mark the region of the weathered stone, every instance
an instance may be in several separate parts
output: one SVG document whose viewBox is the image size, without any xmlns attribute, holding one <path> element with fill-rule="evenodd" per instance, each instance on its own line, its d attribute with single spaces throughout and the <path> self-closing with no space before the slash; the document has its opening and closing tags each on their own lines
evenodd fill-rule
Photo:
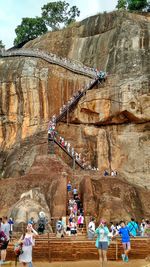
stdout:
<svg viewBox="0 0 150 267">
<path fill-rule="evenodd" d="M 50 32 L 45 35 L 26 44 L 26 47 L 31 47 L 43 49 L 58 55 L 78 60 L 89 66 L 104 69 L 109 72 L 108 78 L 106 83 L 88 92 L 80 101 L 76 109 L 57 128 L 60 134 L 70 141 L 72 147 L 84 156 L 89 164 L 99 168 L 99 177 L 93 173 L 87 174 L 88 179 L 84 194 L 83 189 L 85 173 L 77 172 L 77 183 L 81 190 L 85 208 L 89 212 L 93 209 L 97 216 L 101 214 L 109 219 L 116 215 L 128 218 L 128 214 L 132 213 L 137 216 L 148 216 L 148 197 L 149 191 L 141 187 L 150 188 L 149 171 L 150 167 L 149 154 L 149 134 L 150 108 L 149 104 L 150 82 L 149 72 L 150 68 L 149 39 L 149 17 L 123 12 L 113 12 L 108 14 L 93 16 L 66 29 L 56 32 Z M 76 91 L 91 80 L 83 75 L 76 74 L 59 66 L 54 65 L 37 58 L 13 57 L 15 58 L 0 58 L 0 110 L 1 114 L 0 123 L 0 161 L 1 177 L 13 177 L 13 179 L 0 180 L 1 189 L 0 193 L 2 210 L 0 214 L 7 213 L 9 207 L 18 201 L 22 193 L 38 187 L 45 198 L 51 216 L 60 216 L 66 213 L 66 179 L 63 175 L 64 170 L 70 178 L 74 175 L 69 167 L 62 162 L 57 162 L 56 158 L 49 158 L 45 156 L 47 152 L 47 129 L 48 121 L 54 113 L 59 113 L 59 109 L 72 95 Z M 100 178 L 105 169 L 111 170 L 116 169 L 121 180 L 115 179 L 119 189 L 113 187 L 113 180 L 104 180 Z M 71 166 L 72 162 L 58 148 L 54 151 L 59 155 Z M 129 207 L 129 203 L 125 204 L 129 197 L 134 206 Z M 97 192 L 93 191 L 96 183 L 98 187 Z M 125 194 L 124 188 L 128 188 L 129 194 Z M 118 190 L 120 197 L 114 194 Z M 112 214 L 113 205 L 116 211 Z M 138 212 L 136 200 L 140 208 Z M 105 194 L 101 191 L 106 187 Z M 140 186 L 139 189 L 131 184 Z M 85 195 L 87 191 L 89 196 Z"/>
<path fill-rule="evenodd" d="M 149 205 L 150 205 L 148 196 L 150 191 L 142 188 L 125 181 L 120 174 L 116 177 L 104 177 L 97 171 L 84 171 L 80 170 L 72 171 L 59 157 L 53 156 L 43 156 L 45 155 L 37 157 L 28 175 L 22 176 L 21 178 L 0 180 L 0 193 L 1 205 L 0 216 L 7 214 L 12 216 L 18 225 L 25 222 L 32 216 L 36 219 L 40 210 L 45 212 L 48 218 L 55 217 L 66 216 L 67 193 L 66 190 L 68 180 L 72 182 L 72 187 L 76 186 L 79 191 L 84 207 L 85 216 L 92 215 L 98 217 L 96 218 L 104 217 L 108 220 L 118 220 L 122 218 L 129 219 L 130 216 L 135 216 L 136 220 L 142 217 L 150 217 Z"/>
<path fill-rule="evenodd" d="M 149 16 L 141 15 L 127 12 L 117 11 L 111 13 L 95 15 L 73 25 L 75 26 L 56 32 L 48 32 L 46 35 L 27 43 L 24 47 L 33 47 L 49 51 L 55 53 L 60 56 L 78 60 L 86 65 L 100 69 L 104 69 L 111 73 L 127 74 L 127 78 L 135 74 L 141 75 L 141 73 L 149 74 L 150 63 L 149 44 L 149 37 L 150 31 L 149 20 Z"/>
<path fill-rule="evenodd" d="M 21 194 L 20 199 L 17 203 L 15 203 L 11 209 L 10 213 L 10 217 L 14 218 L 15 220 L 15 224 L 18 224 L 27 223 L 30 218 L 33 217 L 35 222 L 37 222 L 39 217 L 39 212 L 43 211 L 49 222 L 50 218 L 50 214 L 49 210 L 44 194 L 40 193 L 40 188 L 33 188 L 28 191 Z"/>
<path fill-rule="evenodd" d="M 26 220 L 33 215 L 37 218 L 37 214 L 41 209 L 47 214 L 48 218 L 51 216 L 53 217 L 64 216 L 66 215 L 66 205 L 67 197 L 66 192 L 67 178 L 66 173 L 71 174 L 66 164 L 59 160 L 54 156 L 48 156 L 39 156 L 35 159 L 34 163 L 27 176 L 23 176 L 20 178 L 12 178 L 4 179 L 0 181 L 0 195 L 1 203 L 0 216 L 1 216 L 7 213 L 12 214 L 17 221 L 20 222 Z M 23 207 L 23 210 L 20 208 Z"/>
</svg>

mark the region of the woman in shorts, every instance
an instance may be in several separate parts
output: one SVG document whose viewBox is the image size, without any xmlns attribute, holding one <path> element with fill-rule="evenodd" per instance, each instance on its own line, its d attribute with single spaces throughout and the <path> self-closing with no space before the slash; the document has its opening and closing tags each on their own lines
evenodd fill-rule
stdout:
<svg viewBox="0 0 150 267">
<path fill-rule="evenodd" d="M 96 246 L 98 250 L 99 254 L 100 265 L 101 267 L 105 267 L 107 263 L 107 253 L 109 242 L 109 235 L 110 233 L 108 227 L 106 226 L 106 222 L 103 218 L 102 220 L 101 218 L 100 223 L 98 227 L 95 231 L 95 233 L 97 236 L 96 242 Z"/>
<path fill-rule="evenodd" d="M 75 220 L 74 218 L 70 224 L 70 229 L 71 235 L 75 235 L 73 236 L 77 235 L 77 224 Z"/>
</svg>

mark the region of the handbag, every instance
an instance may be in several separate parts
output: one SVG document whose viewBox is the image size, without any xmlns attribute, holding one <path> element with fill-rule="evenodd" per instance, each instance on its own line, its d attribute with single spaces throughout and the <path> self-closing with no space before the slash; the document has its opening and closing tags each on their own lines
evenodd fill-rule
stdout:
<svg viewBox="0 0 150 267">
<path fill-rule="evenodd" d="M 14 248 L 14 252 L 16 256 L 18 256 L 22 254 L 23 252 L 22 245 L 23 247 L 22 243 L 15 243 Z"/>
</svg>

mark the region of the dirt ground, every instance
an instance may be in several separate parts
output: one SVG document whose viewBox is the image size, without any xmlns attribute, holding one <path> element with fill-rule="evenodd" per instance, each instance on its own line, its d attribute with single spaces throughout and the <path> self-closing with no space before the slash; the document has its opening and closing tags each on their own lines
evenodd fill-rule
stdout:
<svg viewBox="0 0 150 267">
<path fill-rule="evenodd" d="M 35 262 L 33 263 L 33 267 L 100 267 L 100 263 L 97 261 L 80 261 L 76 262 L 55 262 L 51 263 L 47 262 Z M 150 262 L 148 262 L 144 260 L 131 260 L 127 263 L 125 263 L 121 261 L 108 261 L 107 266 L 108 267 L 143 267 L 150 267 Z M 14 267 L 15 266 L 14 262 L 11 266 L 12 267 Z M 19 264 L 16 265 L 19 267 L 21 267 L 21 265 Z"/>
</svg>

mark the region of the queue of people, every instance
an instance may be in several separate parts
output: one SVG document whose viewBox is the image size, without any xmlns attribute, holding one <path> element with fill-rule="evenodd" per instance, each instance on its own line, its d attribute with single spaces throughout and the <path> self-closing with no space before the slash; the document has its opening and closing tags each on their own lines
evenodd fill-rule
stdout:
<svg viewBox="0 0 150 267">
<path fill-rule="evenodd" d="M 86 91 L 91 89 L 92 84 L 96 83 L 95 82 L 95 79 L 91 81 L 86 86 L 76 91 L 73 95 L 68 101 L 68 102 L 61 107 L 60 108 L 60 112 L 58 116 L 56 118 L 56 115 L 53 115 L 48 125 L 48 140 L 50 141 L 54 139 L 57 139 L 57 136 L 58 134 L 56 130 L 56 122 L 60 119 L 61 119 L 64 113 L 66 113 L 66 111 L 69 111 L 74 103 L 76 103 L 76 100 L 80 98 Z M 59 142 L 66 150 L 72 157 L 82 165 L 84 169 L 97 171 L 99 170 L 97 167 L 89 165 L 85 160 L 84 158 L 81 158 L 81 153 L 76 153 L 73 147 L 71 147 L 70 142 L 66 141 L 65 141 L 63 137 L 59 136 Z M 97 69 L 92 69 L 94 70 L 96 79 L 98 79 L 99 82 L 101 82 L 106 79 L 106 73 L 102 71 L 98 71 Z"/>
</svg>

